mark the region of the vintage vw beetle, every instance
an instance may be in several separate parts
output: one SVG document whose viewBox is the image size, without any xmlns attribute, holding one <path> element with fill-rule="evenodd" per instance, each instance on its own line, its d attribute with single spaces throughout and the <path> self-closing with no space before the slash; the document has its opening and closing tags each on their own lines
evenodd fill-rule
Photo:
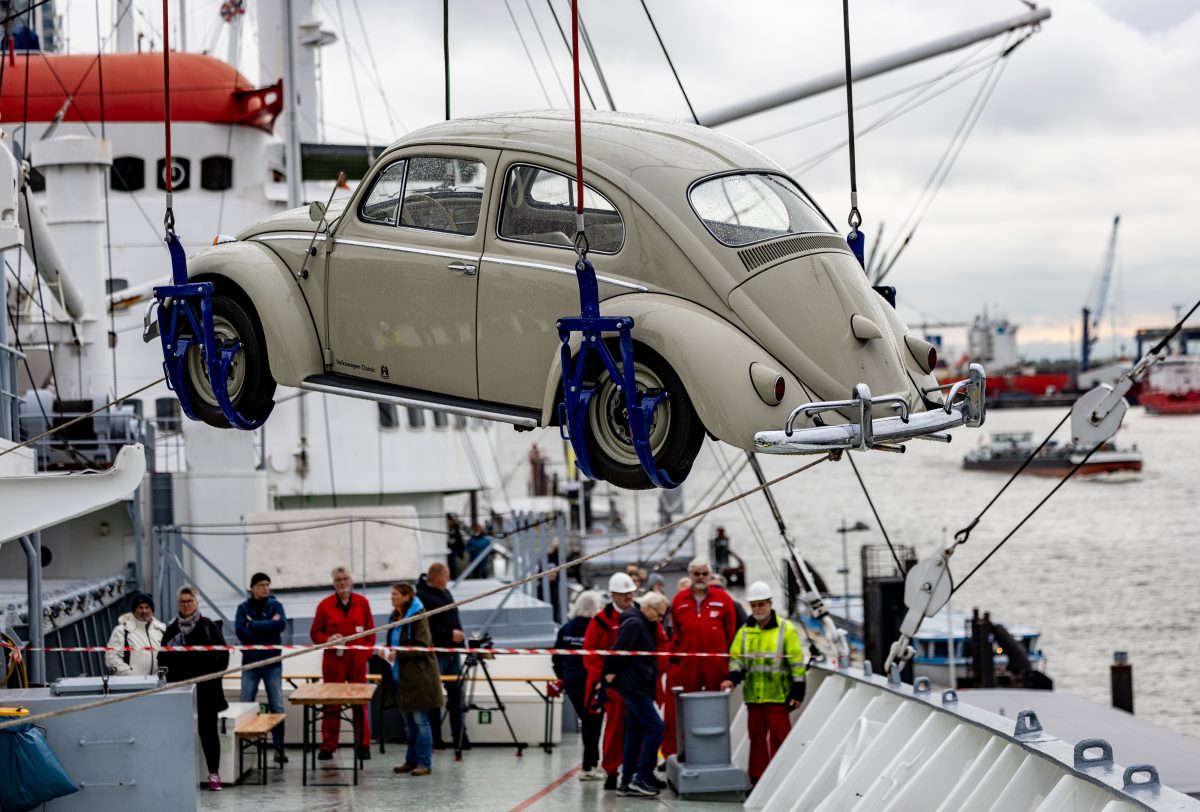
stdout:
<svg viewBox="0 0 1200 812">
<path fill-rule="evenodd" d="M 205 249 L 190 260 L 190 280 L 214 282 L 212 309 L 217 340 L 241 342 L 225 387 L 236 410 L 253 421 L 269 414 L 276 384 L 490 418 L 525 427 L 555 425 L 562 389 L 556 319 L 580 312 L 572 242 L 575 227 L 573 118 L 563 111 L 495 115 L 445 122 L 407 134 L 379 157 L 354 193 L 329 207 L 286 211 L 247 228 L 234 240 Z M 632 316 L 638 386 L 669 393 L 654 415 L 649 435 L 656 463 L 677 483 L 687 475 L 706 433 L 742 449 L 753 449 L 756 431 L 781 427 L 797 403 L 847 397 L 857 383 L 904 401 L 914 412 L 930 406 L 935 348 L 908 330 L 884 297 L 872 289 L 845 241 L 809 196 L 768 158 L 737 141 L 705 128 L 633 115 L 589 112 L 584 118 L 586 228 L 604 315 Z M 599 364 L 587 417 L 587 448 L 595 474 L 621 487 L 649 486 L 632 448 L 623 397 Z M 194 345 L 183 368 L 196 416 L 217 427 L 229 426 Z M 803 414 L 795 425 L 813 425 Z"/>
</svg>

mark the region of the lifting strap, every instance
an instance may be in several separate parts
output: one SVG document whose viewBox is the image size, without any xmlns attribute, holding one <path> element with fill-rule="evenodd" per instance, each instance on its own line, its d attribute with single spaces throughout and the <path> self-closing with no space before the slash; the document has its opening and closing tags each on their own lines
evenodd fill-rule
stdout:
<svg viewBox="0 0 1200 812">
<path fill-rule="evenodd" d="M 227 387 L 234 358 L 241 349 L 241 343 L 217 341 L 214 328 L 212 300 L 213 282 L 189 282 L 185 252 L 174 230 L 173 193 L 173 164 L 171 134 L 171 106 L 169 54 L 169 0 L 163 0 L 164 137 L 165 143 L 164 185 L 166 194 L 164 219 L 165 239 L 170 256 L 172 284 L 154 287 L 160 336 L 164 359 L 163 366 L 168 388 L 175 392 L 185 416 L 197 420 L 186 380 L 188 352 L 193 347 L 197 347 L 215 399 L 223 415 L 233 427 L 248 430 L 257 428 L 265 422 L 265 417 L 253 421 L 245 419 L 233 406 Z"/>
</svg>

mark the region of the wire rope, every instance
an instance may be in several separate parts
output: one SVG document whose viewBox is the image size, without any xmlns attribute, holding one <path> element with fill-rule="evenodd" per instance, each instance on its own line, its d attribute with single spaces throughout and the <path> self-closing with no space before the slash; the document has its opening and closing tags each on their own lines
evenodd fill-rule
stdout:
<svg viewBox="0 0 1200 812">
<path fill-rule="evenodd" d="M 551 72 L 563 95 L 565 102 L 569 105 L 571 101 L 571 97 L 562 81 L 558 71 L 554 67 L 554 60 L 552 56 L 547 42 L 544 36 L 540 25 L 530 3 L 530 0 L 524 0 L 524 4 L 531 19 L 545 54 L 551 66 Z"/>
<path fill-rule="evenodd" d="M 364 132 L 368 132 L 365 109 L 363 105 L 357 76 L 357 72 L 354 68 L 350 54 L 352 49 L 346 48 L 348 66 L 350 70 L 351 85 L 359 115 L 360 123 Z M 338 18 L 338 23 L 342 31 L 348 31 L 344 17 L 342 0 L 338 0 L 335 5 Z M 369 137 L 364 144 L 368 168 L 373 160 L 373 156 Z"/>
<path fill-rule="evenodd" d="M 877 524 L 886 542 L 899 574 L 903 576 L 906 571 L 900 560 L 895 548 L 888 534 L 871 496 L 854 460 L 852 455 L 847 455 L 851 467 L 874 516 Z"/>
<path fill-rule="evenodd" d="M 408 128 L 400 118 L 394 115 L 393 107 L 387 96 L 380 71 L 374 54 L 369 34 L 362 15 L 358 0 L 350 0 L 362 34 L 374 82 L 384 106 L 384 111 L 392 131 L 393 138 L 397 137 Z"/>
<path fill-rule="evenodd" d="M 95 27 L 97 39 L 97 47 L 96 64 L 98 73 L 101 140 L 107 140 L 105 107 L 104 102 L 105 96 L 103 74 L 102 53 L 100 49 L 102 45 L 100 21 L 100 0 L 95 1 Z M 107 171 L 103 188 L 105 215 L 105 245 L 108 291 L 110 295 L 114 292 L 113 277 L 110 194 Z M 109 347 L 111 355 L 113 392 L 118 391 L 117 331 L 115 321 L 115 311 L 109 306 Z"/>
<path fill-rule="evenodd" d="M 925 185 L 904 225 L 897 231 L 898 235 L 907 231 L 897 248 L 894 241 L 889 249 L 892 256 L 873 282 L 878 285 L 888 275 L 910 242 L 918 227 L 932 206 L 933 201 L 948 176 L 988 103 L 1008 64 L 1006 58 L 999 58 L 992 66 L 980 88 Z"/>
<path fill-rule="evenodd" d="M 548 7 L 558 29 L 565 47 L 570 55 L 574 60 L 575 49 L 573 49 L 555 9 L 552 0 L 546 0 Z M 583 89 L 589 103 L 594 110 L 597 108 L 589 87 L 586 81 L 581 78 Z"/>
<path fill-rule="evenodd" d="M 535 78 L 543 94 L 547 107 L 552 109 L 553 105 L 551 101 L 550 96 L 538 70 L 536 64 L 510 4 L 510 0 L 504 0 L 504 4 Z"/>
<path fill-rule="evenodd" d="M 655 36 L 688 109 L 693 122 L 699 126 L 700 122 L 687 92 L 684 86 L 647 5 L 646 0 L 641 0 L 641 6 Z"/>
</svg>

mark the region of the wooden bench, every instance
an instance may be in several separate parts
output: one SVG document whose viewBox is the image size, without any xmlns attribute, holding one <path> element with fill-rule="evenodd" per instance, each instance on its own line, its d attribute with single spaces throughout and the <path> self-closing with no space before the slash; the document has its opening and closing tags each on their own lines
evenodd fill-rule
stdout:
<svg viewBox="0 0 1200 812">
<path fill-rule="evenodd" d="M 275 728 L 286 720 L 286 714 L 259 714 L 247 721 L 239 723 L 234 730 L 238 741 L 238 777 L 244 774 L 243 762 L 244 754 L 250 748 L 257 748 L 257 766 L 261 776 L 261 784 L 266 785 L 268 781 L 268 738 Z"/>
</svg>

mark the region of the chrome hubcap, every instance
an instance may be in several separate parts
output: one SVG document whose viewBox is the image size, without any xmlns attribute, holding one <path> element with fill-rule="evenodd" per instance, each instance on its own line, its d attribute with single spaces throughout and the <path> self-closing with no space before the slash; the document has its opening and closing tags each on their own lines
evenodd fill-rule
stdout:
<svg viewBox="0 0 1200 812">
<path fill-rule="evenodd" d="M 606 373 L 604 379 L 589 403 L 588 422 L 596 444 L 603 453 L 618 464 L 635 466 L 640 464 L 633 446 L 624 394 Z M 671 416 L 669 399 L 660 403 L 651 416 L 649 437 L 652 453 L 657 454 L 661 449 L 669 432 Z M 663 389 L 663 383 L 653 371 L 636 361 L 634 367 L 636 387 L 639 393 L 652 389 Z"/>
<path fill-rule="evenodd" d="M 187 351 L 186 361 L 189 376 L 200 399 L 210 406 L 219 407 L 209 379 L 208 369 L 203 359 L 200 347 L 194 344 Z M 234 356 L 231 362 L 226 382 L 227 392 L 231 402 L 236 402 L 245 381 L 245 369 L 243 353 L 240 349 Z M 213 321 L 217 346 L 222 347 L 241 340 L 230 322 L 222 317 L 214 316 Z"/>
</svg>

